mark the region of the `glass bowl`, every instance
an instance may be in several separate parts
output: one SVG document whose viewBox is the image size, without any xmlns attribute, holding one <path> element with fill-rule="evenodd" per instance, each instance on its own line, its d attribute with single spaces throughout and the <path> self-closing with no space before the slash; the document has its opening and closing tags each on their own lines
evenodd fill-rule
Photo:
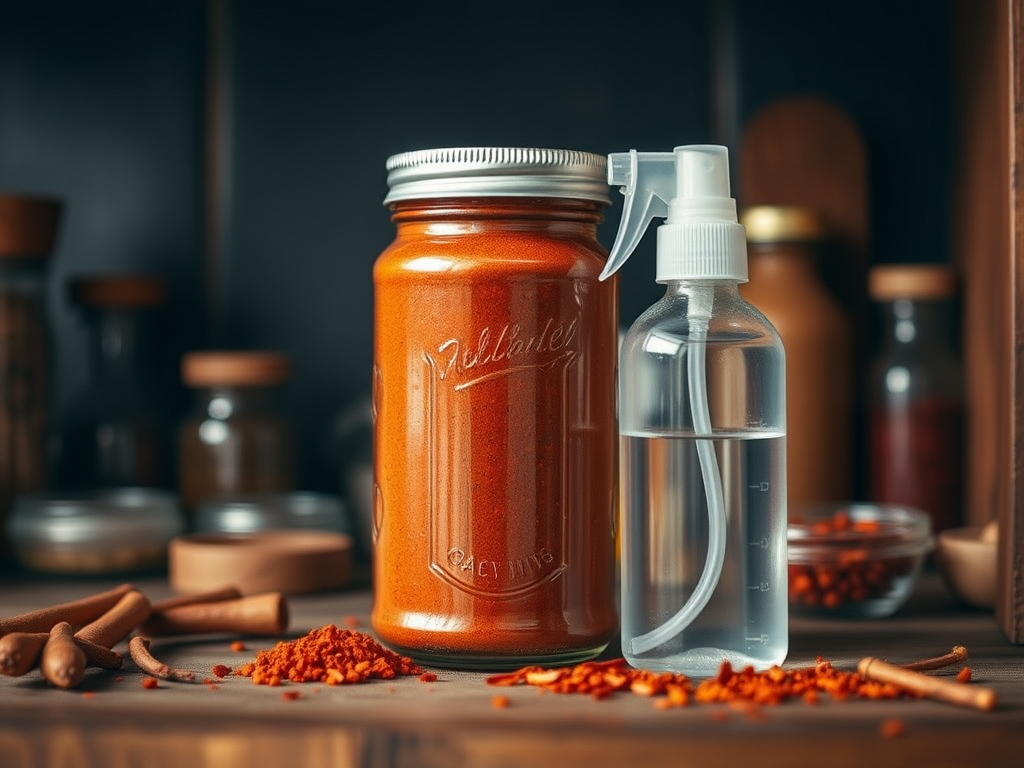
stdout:
<svg viewBox="0 0 1024 768">
<path fill-rule="evenodd" d="M 930 518 L 925 512 L 907 506 L 864 503 L 814 505 L 791 513 L 788 531 L 788 586 L 790 612 L 795 615 L 834 618 L 882 618 L 893 614 L 904 604 L 912 592 L 926 556 L 935 547 Z"/>
</svg>

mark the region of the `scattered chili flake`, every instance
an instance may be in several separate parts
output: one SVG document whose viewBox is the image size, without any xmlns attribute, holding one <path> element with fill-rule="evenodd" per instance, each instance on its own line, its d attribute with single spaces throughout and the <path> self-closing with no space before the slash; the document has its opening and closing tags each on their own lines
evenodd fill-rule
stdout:
<svg viewBox="0 0 1024 768">
<path fill-rule="evenodd" d="M 357 616 L 349 615 L 344 618 L 344 624 L 347 626 L 345 627 L 354 628 L 361 624 L 361 620 Z"/>
<path fill-rule="evenodd" d="M 879 729 L 882 736 L 888 738 L 893 738 L 901 736 L 905 733 L 906 729 L 905 722 L 898 718 L 890 718 L 885 720 L 880 724 Z"/>
<path fill-rule="evenodd" d="M 159 683 L 158 679 L 153 677 L 147 676 L 142 681 L 142 687 L 148 689 L 154 689 L 159 687 Z"/>
<path fill-rule="evenodd" d="M 495 695 L 491 700 L 491 706 L 496 709 L 504 709 L 509 706 L 510 702 L 507 696 L 501 695 Z"/>
<path fill-rule="evenodd" d="M 305 636 L 290 642 L 281 641 L 272 649 L 259 651 L 255 660 L 238 668 L 233 674 L 250 677 L 255 684 L 278 685 L 284 680 L 295 682 L 323 682 L 330 685 L 362 683 L 372 679 L 393 679 L 399 676 L 419 675 L 424 672 L 412 660 L 386 649 L 369 635 L 355 631 L 339 629 L 336 625 L 331 624 L 311 631 Z"/>
<path fill-rule="evenodd" d="M 532 666 L 486 678 L 487 684 L 497 686 L 532 685 L 544 691 L 566 694 L 588 694 L 595 698 L 604 698 L 620 691 L 646 697 L 665 698 L 677 706 L 686 706 L 692 701 L 698 703 L 749 703 L 756 706 L 779 704 L 790 699 L 800 699 L 810 704 L 816 703 L 820 694 L 825 692 L 838 701 L 853 697 L 864 699 L 892 699 L 907 696 L 906 692 L 894 685 L 865 679 L 856 673 L 837 670 L 820 656 L 813 667 L 785 671 L 776 665 L 759 673 L 750 666 L 737 670 L 727 661 L 723 662 L 715 676 L 695 683 L 682 674 L 660 673 L 633 668 L 623 658 L 600 662 L 584 662 L 575 666 L 549 669 Z"/>
<path fill-rule="evenodd" d="M 87 699 L 92 699 L 96 698 L 96 691 L 83 691 L 81 694 L 82 698 Z"/>
<path fill-rule="evenodd" d="M 298 700 L 301 696 L 300 691 L 290 690 L 282 692 L 281 698 L 286 701 L 293 701 Z"/>
<path fill-rule="evenodd" d="M 222 664 L 218 664 L 214 665 L 211 671 L 218 678 L 223 678 L 231 673 L 231 668 Z"/>
<path fill-rule="evenodd" d="M 957 682 L 962 683 L 969 683 L 972 679 L 973 673 L 971 667 L 965 665 L 958 673 L 956 677 Z"/>
<path fill-rule="evenodd" d="M 244 642 L 239 640 L 235 640 L 230 645 L 230 649 L 234 652 L 242 652 L 248 650 Z"/>
<path fill-rule="evenodd" d="M 436 682 L 438 678 L 436 674 L 432 672 L 425 672 L 419 676 L 418 680 L 427 683 Z"/>
</svg>

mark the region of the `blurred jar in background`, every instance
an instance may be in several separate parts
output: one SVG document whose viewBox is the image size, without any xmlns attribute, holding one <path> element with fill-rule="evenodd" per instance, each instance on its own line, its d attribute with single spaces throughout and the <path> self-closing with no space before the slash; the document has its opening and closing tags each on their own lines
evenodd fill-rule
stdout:
<svg viewBox="0 0 1024 768">
<path fill-rule="evenodd" d="M 276 399 L 279 390 L 290 378 L 290 361 L 284 354 L 271 351 L 199 351 L 186 354 L 182 361 L 182 380 L 194 393 L 192 409 L 179 430 L 179 490 L 182 506 L 191 524 L 198 502 L 253 493 L 292 491 L 295 483 L 295 460 L 294 427 L 279 408 Z"/>
<path fill-rule="evenodd" d="M 869 273 L 869 293 L 878 313 L 878 346 L 872 357 L 869 382 L 869 487 L 872 500 L 913 506 L 930 514 L 935 532 L 962 524 L 963 482 L 964 396 L 958 336 L 957 285 L 955 272 L 949 266 L 932 264 L 897 264 L 874 267 Z"/>
<path fill-rule="evenodd" d="M 73 396 L 60 421 L 56 483 L 63 489 L 84 489 L 130 487 L 170 487 L 170 418 L 166 382 L 157 381 L 156 374 L 164 368 L 155 364 L 154 355 L 162 348 L 155 337 L 154 314 L 165 302 L 165 284 L 158 278 L 128 274 L 73 277 L 69 282 L 69 302 L 77 309 L 88 334 L 88 377 L 85 385 Z"/>
<path fill-rule="evenodd" d="M 820 259 L 826 256 L 828 231 L 821 215 L 811 208 L 792 206 L 758 206 L 747 209 L 740 218 L 747 235 L 749 282 L 740 285 L 741 295 L 766 315 L 782 337 L 786 359 L 787 441 L 787 472 L 788 504 L 791 515 L 802 506 L 848 499 L 851 491 L 852 345 L 849 321 L 838 299 L 831 294 L 820 276 Z"/>
<path fill-rule="evenodd" d="M 62 210 L 62 202 L 52 198 L 0 195 L 0 568 L 4 567 L 9 550 L 7 519 L 13 497 L 21 493 L 43 490 L 47 483 L 51 345 L 46 299 L 48 271 Z"/>
</svg>

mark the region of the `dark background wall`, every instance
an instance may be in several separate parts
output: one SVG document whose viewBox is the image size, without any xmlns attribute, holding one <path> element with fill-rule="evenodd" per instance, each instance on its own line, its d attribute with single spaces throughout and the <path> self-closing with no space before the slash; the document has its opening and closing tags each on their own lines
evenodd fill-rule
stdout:
<svg viewBox="0 0 1024 768">
<path fill-rule="evenodd" d="M 385 208 L 385 158 L 394 152 L 434 146 L 487 145 L 556 146 L 594 151 L 667 150 L 681 143 L 726 143 L 735 154 L 746 124 L 765 104 L 798 94 L 826 98 L 850 115 L 862 132 L 869 157 L 872 261 L 948 261 L 953 118 L 951 9 L 948 0 L 724 1 L 487 4 L 475 3 L 368 4 L 355 13 L 348 4 L 318 0 L 176 0 L 172 2 L 0 0 L 0 191 L 59 194 L 68 205 L 50 275 L 58 412 L 85 377 L 82 329 L 68 308 L 63 286 L 69 275 L 83 272 L 140 271 L 164 275 L 170 284 L 172 305 L 161 346 L 177 408 L 185 403 L 175 375 L 181 351 L 205 347 L 280 348 L 291 354 L 296 370 L 283 402 L 301 429 L 303 487 L 337 491 L 338 462 L 328 449 L 336 416 L 368 393 L 371 358 L 373 260 L 393 235 Z M 661 293 L 654 276 L 653 238 L 648 238 L 621 274 L 622 320 L 627 324 Z M 616 202 L 600 231 L 609 246 L 619 216 Z"/>
</svg>

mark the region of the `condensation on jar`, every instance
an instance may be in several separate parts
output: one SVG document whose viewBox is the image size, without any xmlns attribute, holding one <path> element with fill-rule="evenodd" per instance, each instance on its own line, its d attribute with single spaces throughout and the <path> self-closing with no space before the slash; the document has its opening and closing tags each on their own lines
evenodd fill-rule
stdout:
<svg viewBox="0 0 1024 768">
<path fill-rule="evenodd" d="M 374 396 L 374 629 L 385 643 L 423 662 L 448 667 L 499 668 L 534 663 L 569 663 L 598 655 L 617 630 L 614 541 L 617 516 L 617 425 L 615 401 L 618 314 L 616 281 L 598 281 L 606 255 L 596 236 L 608 199 L 605 157 L 577 151 L 505 148 L 459 148 L 408 152 L 388 158 L 388 197 L 397 235 L 375 263 Z"/>
</svg>

